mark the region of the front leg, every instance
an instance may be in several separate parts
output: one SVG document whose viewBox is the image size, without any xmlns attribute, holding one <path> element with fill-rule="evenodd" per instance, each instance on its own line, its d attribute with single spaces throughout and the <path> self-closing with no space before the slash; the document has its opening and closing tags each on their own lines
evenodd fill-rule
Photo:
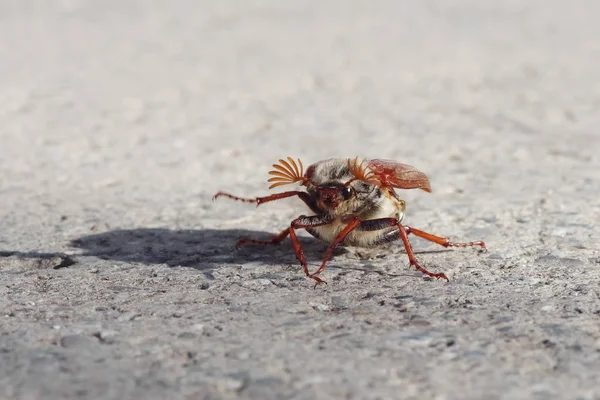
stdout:
<svg viewBox="0 0 600 400">
<path fill-rule="evenodd" d="M 323 271 L 327 262 L 331 256 L 335 248 L 341 243 L 342 243 L 349 233 L 353 231 L 361 222 L 358 217 L 351 218 L 346 226 L 331 243 L 326 253 L 318 270 L 311 275 L 311 278 L 316 279 L 319 274 Z"/>
<path fill-rule="evenodd" d="M 257 207 L 262 204 L 295 196 L 298 196 L 311 210 L 317 214 L 321 214 L 315 203 L 306 192 L 296 191 L 289 191 L 262 197 L 250 198 L 243 198 L 223 192 L 218 192 L 213 197 L 213 201 L 220 197 L 224 197 L 243 202 L 256 204 Z M 273 236 L 271 240 L 259 240 L 248 238 L 241 238 L 237 241 L 236 246 L 238 248 L 245 244 L 249 243 L 261 245 L 277 245 L 283 241 L 290 233 L 290 228 L 287 228 L 278 234 Z"/>
<path fill-rule="evenodd" d="M 304 252 L 295 232 L 295 229 L 305 229 L 311 227 L 323 226 L 332 223 L 331 219 L 319 215 L 315 216 L 300 216 L 291 222 L 289 230 L 290 239 L 297 258 L 303 267 L 306 276 L 315 280 L 316 282 L 315 286 L 321 283 L 327 283 L 314 274 L 311 275 L 308 270 L 308 264 L 304 255 Z"/>
<path fill-rule="evenodd" d="M 250 198 L 244 198 L 240 197 L 224 192 L 217 192 L 213 197 L 213 201 L 220 197 L 226 197 L 238 201 L 249 203 L 254 203 L 257 207 L 262 204 L 269 202 L 283 199 L 295 196 L 298 196 L 311 210 L 317 214 L 321 213 L 316 204 L 306 192 L 298 191 L 288 191 L 286 192 L 278 193 L 267 196 L 262 197 Z"/>
</svg>

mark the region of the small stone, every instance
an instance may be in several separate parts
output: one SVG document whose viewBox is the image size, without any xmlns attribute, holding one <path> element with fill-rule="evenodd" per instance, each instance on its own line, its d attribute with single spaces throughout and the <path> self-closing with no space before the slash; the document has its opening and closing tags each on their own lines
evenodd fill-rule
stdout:
<svg viewBox="0 0 600 400">
<path fill-rule="evenodd" d="M 253 270 L 262 265 L 263 265 L 263 263 L 256 261 L 251 261 L 253 262 L 249 262 L 242 264 L 241 263 L 241 268 L 244 269 Z"/>
<path fill-rule="evenodd" d="M 61 328 L 61 326 L 59 325 L 54 325 L 53 324 L 52 329 L 56 330 L 60 330 Z"/>
<path fill-rule="evenodd" d="M 178 335 L 178 338 L 183 339 L 193 339 L 197 338 L 197 334 L 196 334 L 192 332 L 183 332 Z"/>
<path fill-rule="evenodd" d="M 258 279 L 253 279 L 248 281 L 244 281 L 242 284 L 243 287 L 249 288 L 257 290 L 261 290 L 265 288 L 267 286 L 272 285 L 271 281 L 267 279 L 260 278 Z"/>
<path fill-rule="evenodd" d="M 122 322 L 131 321 L 135 319 L 140 314 L 133 312 L 129 312 L 123 314 L 117 318 L 117 321 Z"/>
<path fill-rule="evenodd" d="M 86 336 L 74 334 L 65 336 L 60 339 L 60 345 L 65 348 L 86 348 L 95 345 L 96 341 Z"/>
<path fill-rule="evenodd" d="M 539 263 L 555 265 L 559 265 L 565 267 L 574 267 L 583 265 L 585 263 L 581 260 L 572 258 L 564 257 L 559 257 L 551 254 L 549 255 L 545 255 L 540 257 L 536 259 L 536 262 Z"/>
<path fill-rule="evenodd" d="M 334 308 L 339 309 L 346 309 L 347 307 L 347 303 L 345 299 L 340 296 L 332 296 L 331 301 L 332 304 Z"/>
<path fill-rule="evenodd" d="M 51 260 L 51 264 L 53 269 L 58 269 L 67 268 L 77 263 L 75 260 L 68 256 L 63 256 L 65 257 L 56 257 Z"/>
<path fill-rule="evenodd" d="M 226 383 L 226 388 L 231 391 L 239 391 L 243 388 L 245 383 L 242 379 L 229 378 L 225 381 Z"/>
<path fill-rule="evenodd" d="M 542 341 L 542 345 L 547 348 L 552 348 L 556 346 L 556 344 L 552 341 L 549 339 L 545 339 Z"/>
<path fill-rule="evenodd" d="M 368 291 L 361 299 L 362 300 L 369 299 L 377 296 L 378 293 L 372 291 Z"/>
<path fill-rule="evenodd" d="M 441 358 L 446 361 L 455 361 L 459 359 L 460 357 L 458 353 L 457 352 L 449 351 L 445 351 L 441 354 Z"/>
<path fill-rule="evenodd" d="M 107 344 L 111 344 L 115 342 L 118 335 L 119 334 L 115 331 L 108 330 L 104 330 L 94 334 L 93 336 L 97 337 L 101 342 Z"/>
<path fill-rule="evenodd" d="M 428 321 L 424 319 L 419 318 L 415 318 L 410 321 L 409 324 L 413 326 L 428 326 L 432 324 Z"/>
<path fill-rule="evenodd" d="M 247 350 L 243 349 L 238 349 L 240 350 L 233 350 L 229 352 L 226 353 L 227 357 L 239 360 L 247 360 L 250 358 L 250 354 Z"/>
<path fill-rule="evenodd" d="M 434 339 L 430 336 L 426 334 L 411 334 L 407 335 L 404 335 L 401 339 L 407 343 L 407 344 L 415 346 L 427 346 L 431 344 L 433 340 Z"/>
<path fill-rule="evenodd" d="M 249 377 L 247 373 L 243 372 L 238 372 L 240 373 L 235 373 L 231 374 L 224 379 L 221 383 L 221 386 L 227 391 L 241 392 L 247 385 L 249 381 Z"/>
<path fill-rule="evenodd" d="M 556 227 L 551 233 L 552 236 L 562 237 L 566 236 L 567 232 L 568 232 L 566 228 L 562 227 Z"/>
</svg>

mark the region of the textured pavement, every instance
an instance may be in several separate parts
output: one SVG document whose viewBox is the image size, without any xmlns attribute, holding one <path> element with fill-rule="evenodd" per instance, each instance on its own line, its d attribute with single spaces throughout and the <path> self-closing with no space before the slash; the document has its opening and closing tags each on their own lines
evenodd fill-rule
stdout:
<svg viewBox="0 0 600 400">
<path fill-rule="evenodd" d="M 600 399 L 600 26 L 598 1 L 393 1 L 304 0 L 290 1 L 30 1 L 0 3 L 0 399 Z M 490 251 L 444 248 L 412 238 L 422 266 L 448 275 L 450 282 L 428 280 L 410 268 L 401 244 L 375 250 L 339 249 L 322 276 L 329 284 L 316 288 L 305 278 L 288 241 L 277 247 L 234 249 L 239 236 L 264 238 L 285 228 L 293 218 L 305 212 L 300 201 L 292 199 L 259 207 L 210 197 L 219 189 L 245 196 L 267 195 L 270 164 L 285 156 L 299 157 L 307 164 L 330 157 L 390 158 L 413 165 L 428 175 L 434 192 L 406 191 L 407 224 L 459 241 L 484 240 Z M 316 268 L 326 246 L 303 233 L 302 241 L 312 268 Z"/>
</svg>

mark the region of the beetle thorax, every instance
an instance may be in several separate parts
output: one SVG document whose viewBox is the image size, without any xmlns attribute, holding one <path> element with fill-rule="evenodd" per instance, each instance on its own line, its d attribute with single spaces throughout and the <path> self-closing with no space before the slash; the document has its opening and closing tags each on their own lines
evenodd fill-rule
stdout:
<svg viewBox="0 0 600 400">
<path fill-rule="evenodd" d="M 398 199 L 393 189 L 381 188 L 375 185 L 356 179 L 348 170 L 348 159 L 331 159 L 312 165 L 307 171 L 307 176 L 314 184 L 307 185 L 307 190 L 323 214 L 333 218 L 344 218 L 356 216 L 366 219 L 400 216 L 404 211 L 399 209 L 403 202 Z"/>
</svg>

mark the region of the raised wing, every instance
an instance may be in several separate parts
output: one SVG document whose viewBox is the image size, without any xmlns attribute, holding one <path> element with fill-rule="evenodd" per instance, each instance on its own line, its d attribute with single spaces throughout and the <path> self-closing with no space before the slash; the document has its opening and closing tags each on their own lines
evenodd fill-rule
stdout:
<svg viewBox="0 0 600 400">
<path fill-rule="evenodd" d="M 402 189 L 421 189 L 428 192 L 432 192 L 429 180 L 426 175 L 412 166 L 396 162 L 391 160 L 374 159 L 368 161 L 368 166 L 371 172 L 382 185 Z"/>
</svg>

